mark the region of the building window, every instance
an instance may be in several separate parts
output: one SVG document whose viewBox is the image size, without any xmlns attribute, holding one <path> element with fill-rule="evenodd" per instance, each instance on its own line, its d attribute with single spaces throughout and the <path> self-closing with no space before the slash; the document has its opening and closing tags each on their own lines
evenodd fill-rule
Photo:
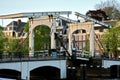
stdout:
<svg viewBox="0 0 120 80">
<path fill-rule="evenodd" d="M 86 33 L 86 30 L 82 30 L 82 33 Z"/>
<path fill-rule="evenodd" d="M 14 31 L 12 35 L 13 35 L 14 38 L 16 35 Z"/>
<path fill-rule="evenodd" d="M 99 32 L 103 32 L 103 31 L 102 27 L 100 30 L 99 28 Z"/>
<path fill-rule="evenodd" d="M 12 27 L 9 27 L 9 30 L 12 30 Z"/>
<path fill-rule="evenodd" d="M 77 30 L 73 32 L 73 34 L 77 34 L 80 33 L 80 30 Z"/>
<path fill-rule="evenodd" d="M 12 29 L 16 31 L 16 27 L 15 27 Z"/>
</svg>

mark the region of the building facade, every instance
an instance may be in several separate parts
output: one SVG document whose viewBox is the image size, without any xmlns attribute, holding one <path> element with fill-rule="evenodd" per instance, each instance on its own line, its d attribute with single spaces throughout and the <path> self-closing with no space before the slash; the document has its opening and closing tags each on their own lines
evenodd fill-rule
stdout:
<svg viewBox="0 0 120 80">
<path fill-rule="evenodd" d="M 17 20 L 19 21 L 13 21 L 8 24 L 4 29 L 3 32 L 7 38 L 8 37 L 10 39 L 14 38 L 18 38 L 21 37 L 24 32 L 24 27 L 26 23 L 25 22 L 21 22 L 21 20 Z"/>
</svg>

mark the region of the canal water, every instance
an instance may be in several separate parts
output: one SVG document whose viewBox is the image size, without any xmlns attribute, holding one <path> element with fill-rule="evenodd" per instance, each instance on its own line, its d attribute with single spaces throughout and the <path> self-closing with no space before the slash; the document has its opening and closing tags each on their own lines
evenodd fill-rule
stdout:
<svg viewBox="0 0 120 80">
<path fill-rule="evenodd" d="M 13 79 L 5 78 L 0 78 L 0 80 L 15 80 L 17 79 Z"/>
</svg>

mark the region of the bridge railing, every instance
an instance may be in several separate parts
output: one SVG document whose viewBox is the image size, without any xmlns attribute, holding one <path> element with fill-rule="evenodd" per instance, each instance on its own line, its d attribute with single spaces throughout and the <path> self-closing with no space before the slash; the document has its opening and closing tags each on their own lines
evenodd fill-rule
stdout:
<svg viewBox="0 0 120 80">
<path fill-rule="evenodd" d="M 9 61 L 19 61 L 32 60 L 44 60 L 57 59 L 65 59 L 65 56 L 61 55 L 60 55 L 59 51 L 56 56 L 51 55 L 53 54 L 47 53 L 47 51 L 45 52 L 40 51 L 42 52 L 35 52 L 34 56 L 30 57 L 28 53 L 15 52 L 5 53 L 0 53 L 0 62 Z"/>
</svg>

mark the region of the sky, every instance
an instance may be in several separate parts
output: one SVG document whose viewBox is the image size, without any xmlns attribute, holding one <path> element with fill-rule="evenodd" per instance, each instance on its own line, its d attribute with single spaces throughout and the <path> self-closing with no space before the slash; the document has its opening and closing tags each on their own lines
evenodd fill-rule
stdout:
<svg viewBox="0 0 120 80">
<path fill-rule="evenodd" d="M 12 14 L 16 13 L 27 12 L 44 12 L 48 11 L 46 12 L 51 11 L 72 11 L 72 18 L 74 18 L 73 15 L 74 17 L 74 12 L 76 12 L 76 11 L 80 13 L 84 14 L 89 10 L 93 10 L 95 9 L 95 5 L 101 3 L 101 1 L 107 1 L 105 0 L 0 0 L 0 15 Z M 5 20 L 0 20 L 0 25 L 3 25 L 4 26 L 8 24 L 11 20 L 9 19 L 10 20 L 6 19 L 7 20 L 3 19 Z M 25 21 L 24 18 L 23 20 Z"/>
</svg>

